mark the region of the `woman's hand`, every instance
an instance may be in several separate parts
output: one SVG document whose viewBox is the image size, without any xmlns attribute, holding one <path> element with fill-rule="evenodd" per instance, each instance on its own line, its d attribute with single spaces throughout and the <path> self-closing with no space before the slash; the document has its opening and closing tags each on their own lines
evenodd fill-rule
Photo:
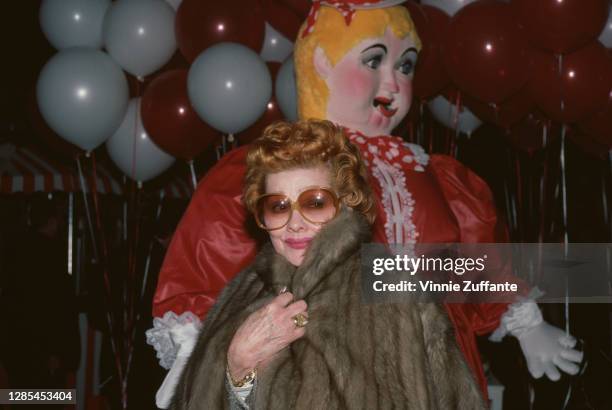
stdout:
<svg viewBox="0 0 612 410">
<path fill-rule="evenodd" d="M 231 378 L 238 380 L 243 378 L 254 368 L 260 368 L 266 364 L 280 351 L 296 340 L 302 337 L 305 333 L 305 327 L 298 327 L 294 324 L 293 317 L 300 313 L 306 315 L 307 303 L 301 300 L 292 303 L 293 297 L 292 293 L 287 292 L 279 295 L 268 304 L 249 315 L 245 321 L 237 330 L 230 344 L 228 352 L 228 365 Z"/>
</svg>

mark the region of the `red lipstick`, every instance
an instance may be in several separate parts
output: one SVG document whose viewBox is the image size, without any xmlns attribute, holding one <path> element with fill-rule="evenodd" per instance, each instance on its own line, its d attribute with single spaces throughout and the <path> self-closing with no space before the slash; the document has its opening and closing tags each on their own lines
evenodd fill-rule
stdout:
<svg viewBox="0 0 612 410">
<path fill-rule="evenodd" d="M 296 249 L 306 249 L 309 245 L 312 240 L 312 238 L 287 238 L 289 239 L 285 239 L 285 243 L 291 248 Z"/>
</svg>

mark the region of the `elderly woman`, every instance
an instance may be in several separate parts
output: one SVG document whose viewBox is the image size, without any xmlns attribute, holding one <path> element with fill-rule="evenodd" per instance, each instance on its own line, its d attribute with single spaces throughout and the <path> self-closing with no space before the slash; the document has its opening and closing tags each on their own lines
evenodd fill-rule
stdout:
<svg viewBox="0 0 612 410">
<path fill-rule="evenodd" d="M 456 344 L 451 325 L 443 308 L 435 304 L 363 304 L 361 295 L 360 246 L 370 235 L 370 225 L 375 218 L 374 200 L 366 180 L 366 171 L 358 151 L 331 122 L 314 120 L 295 123 L 278 123 L 268 128 L 249 150 L 243 200 L 259 226 L 267 231 L 270 239 L 251 265 L 244 270 L 225 288 L 204 322 L 200 337 L 175 393 L 173 409 L 249 408 L 254 409 L 371 409 L 394 408 L 425 409 L 485 409 L 479 390 Z"/>
</svg>

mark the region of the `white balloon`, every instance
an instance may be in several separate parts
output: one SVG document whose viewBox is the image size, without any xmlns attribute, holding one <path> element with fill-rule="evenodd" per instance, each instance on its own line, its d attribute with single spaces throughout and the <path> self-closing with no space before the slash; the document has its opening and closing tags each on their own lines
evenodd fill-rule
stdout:
<svg viewBox="0 0 612 410">
<path fill-rule="evenodd" d="M 164 0 L 118 0 L 109 9 L 106 15 L 103 29 L 104 43 L 108 52 L 125 70 L 138 77 L 143 77 L 156 71 L 169 61 L 175 51 L 177 46 L 174 27 L 175 13 L 171 6 Z"/>
<path fill-rule="evenodd" d="M 599 41 L 606 47 L 608 48 L 612 48 L 612 5 L 609 9 L 608 18 L 603 30 L 602 31 L 599 37 Z"/>
<path fill-rule="evenodd" d="M 423 5 L 427 5 L 435 7 L 447 13 L 451 17 L 458 12 L 462 8 L 477 0 L 422 0 L 421 3 Z"/>
<path fill-rule="evenodd" d="M 267 22 L 265 24 L 265 37 L 260 55 L 263 60 L 267 62 L 282 62 L 293 52 L 293 43 L 288 39 L 276 30 Z"/>
<path fill-rule="evenodd" d="M 143 126 L 140 112 L 141 98 L 135 98 L 130 100 L 128 108 L 122 123 L 113 135 L 106 141 L 106 148 L 112 160 L 124 174 L 139 182 L 144 182 L 158 176 L 166 170 L 174 163 L 175 159 L 155 145 L 148 135 Z"/>
<path fill-rule="evenodd" d="M 116 129 L 122 120 L 126 110 L 129 96 L 128 83 L 122 70 L 105 52 L 90 48 L 75 47 L 60 51 L 48 61 L 41 71 L 37 84 L 37 100 L 41 114 L 50 127 L 58 134 L 70 142 L 87 151 L 95 148 L 104 142 Z"/>
<path fill-rule="evenodd" d="M 176 12 L 181 4 L 183 0 L 166 0 L 172 7 L 175 11 Z"/>
<path fill-rule="evenodd" d="M 43 0 L 39 13 L 39 20 L 43 32 L 51 44 L 58 50 L 79 46 L 101 48 L 103 44 L 102 29 L 105 14 L 110 4 L 110 0 Z"/>
<path fill-rule="evenodd" d="M 257 54 L 247 47 L 236 43 L 223 42 L 212 46 L 202 52 L 196 59 L 191 66 L 188 77 L 188 95 L 194 109 L 203 120 L 216 129 L 229 134 L 235 134 L 246 129 L 261 117 L 266 109 L 272 93 L 272 83 L 270 74 L 267 66 Z"/>
<path fill-rule="evenodd" d="M 275 83 L 275 95 L 281 111 L 288 120 L 295 121 L 298 119 L 297 106 L 297 93 L 293 55 L 290 55 L 284 62 L 279 70 Z"/>
<path fill-rule="evenodd" d="M 461 108 L 461 112 L 457 115 L 457 109 L 456 105 L 452 104 L 443 96 L 438 96 L 427 103 L 430 110 L 435 119 L 447 127 L 454 130 L 456 126 L 458 131 L 469 135 L 482 125 L 482 121 L 473 114 L 467 107 L 463 106 Z"/>
</svg>

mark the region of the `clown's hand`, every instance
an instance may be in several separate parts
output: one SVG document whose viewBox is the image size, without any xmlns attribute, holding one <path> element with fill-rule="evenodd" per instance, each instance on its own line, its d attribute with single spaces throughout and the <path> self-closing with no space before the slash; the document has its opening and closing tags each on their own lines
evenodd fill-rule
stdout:
<svg viewBox="0 0 612 410">
<path fill-rule="evenodd" d="M 529 371 L 534 378 L 540 378 L 545 373 L 550 380 L 555 381 L 559 380 L 561 376 L 559 370 L 574 376 L 579 372 L 579 365 L 583 358 L 583 353 L 573 349 L 576 344 L 576 340 L 573 336 L 565 334 L 562 330 L 543 321 L 542 323 L 526 331 L 518 337 L 520 345 L 525 357 Z"/>
<path fill-rule="evenodd" d="M 583 358 L 583 353 L 573 349 L 576 344 L 576 340 L 572 335 L 567 335 L 560 329 L 545 322 L 537 305 L 534 301 L 528 300 L 510 306 L 509 310 L 502 316 L 500 327 L 494 333 L 490 339 L 498 342 L 505 334 L 509 333 L 518 339 L 527 363 L 529 371 L 534 378 L 539 378 L 546 374 L 549 379 L 553 381 L 559 380 L 561 376 L 559 370 L 574 376 L 579 372 L 579 366 Z"/>
</svg>

